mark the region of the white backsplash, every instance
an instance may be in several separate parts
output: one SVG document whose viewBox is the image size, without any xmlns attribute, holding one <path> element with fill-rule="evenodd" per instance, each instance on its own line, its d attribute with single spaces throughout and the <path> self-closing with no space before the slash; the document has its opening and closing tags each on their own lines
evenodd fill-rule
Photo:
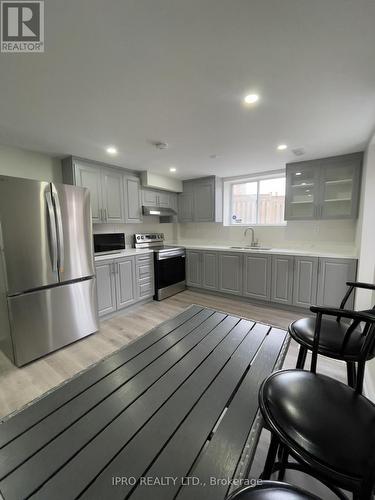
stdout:
<svg viewBox="0 0 375 500">
<path fill-rule="evenodd" d="M 355 254 L 356 221 L 346 220 L 336 220 L 332 221 L 320 221 L 288 222 L 287 226 L 275 227 L 255 227 L 255 236 L 262 245 L 278 248 L 308 250 L 319 250 L 337 253 L 346 253 Z M 224 226 L 220 223 L 172 223 L 160 224 L 158 216 L 144 217 L 144 224 L 97 224 L 93 225 L 94 233 L 115 232 L 124 232 L 126 236 L 126 244 L 127 248 L 133 247 L 133 234 L 139 232 L 159 232 L 164 233 L 166 242 L 184 244 L 207 244 L 228 246 L 238 244 L 249 244 L 251 236 L 249 233 L 244 239 L 244 227 L 232 227 Z"/>
<path fill-rule="evenodd" d="M 255 227 L 255 238 L 259 240 L 260 244 L 277 248 L 308 250 L 313 249 L 341 253 L 350 253 L 355 254 L 356 221 L 348 220 L 336 220 L 332 221 L 308 221 L 300 222 L 290 221 L 287 225 L 278 227 Z M 178 225 L 178 240 L 181 244 L 186 243 L 223 245 L 240 244 L 249 244 L 251 240 L 251 233 L 244 237 L 244 227 L 236 227 L 224 226 L 220 223 L 185 223 Z"/>
</svg>

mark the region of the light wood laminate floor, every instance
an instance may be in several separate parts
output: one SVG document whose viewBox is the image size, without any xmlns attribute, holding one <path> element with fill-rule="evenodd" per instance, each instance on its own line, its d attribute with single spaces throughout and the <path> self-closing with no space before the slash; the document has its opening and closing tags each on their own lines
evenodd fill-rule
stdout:
<svg viewBox="0 0 375 500">
<path fill-rule="evenodd" d="M 234 297 L 230 299 L 214 295 L 187 290 L 161 302 L 153 301 L 131 309 L 101 322 L 101 327 L 99 332 L 24 367 L 17 368 L 0 352 L 0 418 L 16 410 L 80 372 L 128 343 L 160 323 L 176 315 L 193 304 L 214 308 L 221 311 L 286 329 L 290 322 L 300 317 L 302 313 L 246 303 Z M 345 382 L 346 371 L 343 363 L 322 357 L 319 361 L 319 371 Z M 263 466 L 269 438 L 267 431 L 263 431 L 259 447 L 251 472 L 254 477 L 258 476 Z M 326 489 L 322 489 L 309 479 L 297 477 L 299 473 L 294 473 L 285 477 L 314 490 L 324 498 L 334 498 Z M 299 347 L 292 341 L 284 364 L 285 368 L 294 367 Z"/>
</svg>

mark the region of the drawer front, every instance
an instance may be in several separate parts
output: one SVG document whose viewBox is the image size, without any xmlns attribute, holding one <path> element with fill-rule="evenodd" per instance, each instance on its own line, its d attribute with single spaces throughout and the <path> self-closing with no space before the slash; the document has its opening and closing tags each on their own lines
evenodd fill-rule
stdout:
<svg viewBox="0 0 375 500">
<path fill-rule="evenodd" d="M 155 295 L 154 294 L 154 283 L 152 280 L 148 280 L 146 281 L 142 281 L 139 285 L 139 297 L 142 298 L 143 298 Z"/>
<path fill-rule="evenodd" d="M 151 265 L 153 264 L 153 254 L 144 254 L 146 255 L 141 255 L 136 257 L 136 265 L 139 266 L 143 265 L 147 263 Z"/>
<path fill-rule="evenodd" d="M 145 263 L 141 265 L 138 265 L 137 268 L 137 276 L 138 280 L 143 280 L 141 279 L 149 278 L 150 279 L 153 275 L 153 267 L 152 263 Z"/>
</svg>

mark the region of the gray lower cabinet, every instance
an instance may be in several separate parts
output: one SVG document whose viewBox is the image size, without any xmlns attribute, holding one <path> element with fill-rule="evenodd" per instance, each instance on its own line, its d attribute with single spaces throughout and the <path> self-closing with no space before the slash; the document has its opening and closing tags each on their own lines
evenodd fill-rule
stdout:
<svg viewBox="0 0 375 500">
<path fill-rule="evenodd" d="M 242 282 L 243 260 L 243 255 L 241 254 L 221 252 L 219 254 L 219 290 L 226 293 L 237 295 L 242 295 Z"/>
<path fill-rule="evenodd" d="M 209 290 L 214 290 L 214 291 L 218 290 L 218 279 L 219 275 L 218 270 L 218 253 L 209 251 L 204 251 L 202 259 L 202 287 Z"/>
<path fill-rule="evenodd" d="M 268 302 L 297 306 L 305 309 L 315 304 L 333 307 L 338 307 L 347 289 L 346 282 L 356 280 L 357 261 L 353 259 L 320 258 L 307 256 L 279 255 L 256 253 L 240 253 L 220 251 L 200 250 L 187 250 L 186 269 L 187 286 L 242 296 Z M 347 308 L 354 308 L 354 295 L 347 303 Z"/>
<path fill-rule="evenodd" d="M 272 268 L 270 301 L 283 304 L 292 304 L 293 300 L 293 285 L 294 263 L 294 256 L 278 255 L 272 255 Z"/>
<path fill-rule="evenodd" d="M 96 270 L 98 302 L 99 316 L 104 316 L 129 306 L 154 295 L 154 275 L 153 254 L 144 254 L 146 255 L 132 256 L 96 262 L 95 264 Z"/>
<path fill-rule="evenodd" d="M 347 290 L 346 281 L 355 281 L 356 277 L 357 261 L 352 259 L 319 258 L 318 288 L 317 295 L 317 304 L 329 307 L 339 307 L 340 304 Z M 354 306 L 354 294 L 353 292 L 345 307 L 351 310 Z"/>
<path fill-rule="evenodd" d="M 134 303 L 137 299 L 136 281 L 135 274 L 136 273 L 135 266 L 135 261 L 134 257 L 126 257 L 115 260 L 116 276 L 116 287 L 117 309 L 121 309 Z"/>
<path fill-rule="evenodd" d="M 101 261 L 96 263 L 96 274 L 97 288 L 98 302 L 99 316 L 103 316 L 117 310 L 116 301 L 116 289 L 114 267 L 114 263 L 112 259 L 111 261 Z"/>
<path fill-rule="evenodd" d="M 143 299 L 154 295 L 154 269 L 153 254 L 148 254 L 144 255 L 136 256 L 136 277 L 138 296 L 139 299 Z"/>
<path fill-rule="evenodd" d="M 186 281 L 188 286 L 197 287 L 202 287 L 202 257 L 203 255 L 201 251 L 189 250 L 187 251 L 186 268 Z"/>
<path fill-rule="evenodd" d="M 296 256 L 294 259 L 294 272 L 293 295 L 293 305 L 307 308 L 316 303 L 317 291 L 318 269 L 318 257 L 308 257 Z"/>
<path fill-rule="evenodd" d="M 271 297 L 271 272 L 272 256 L 268 254 L 246 254 L 244 262 L 244 295 L 252 298 L 269 301 Z"/>
</svg>

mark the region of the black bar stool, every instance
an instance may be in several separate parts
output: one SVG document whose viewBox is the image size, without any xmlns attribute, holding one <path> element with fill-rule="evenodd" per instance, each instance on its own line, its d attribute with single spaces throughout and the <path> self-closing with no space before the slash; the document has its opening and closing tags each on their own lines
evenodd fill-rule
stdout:
<svg viewBox="0 0 375 500">
<path fill-rule="evenodd" d="M 260 409 L 267 427 L 272 433 L 271 442 L 262 478 L 268 480 L 272 472 L 279 470 L 282 476 L 285 468 L 303 471 L 318 479 L 332 490 L 340 498 L 346 498 L 341 489 L 352 491 L 354 499 L 368 500 L 372 498 L 372 492 L 375 481 L 375 405 L 361 394 L 361 379 L 357 378 L 357 385 L 355 389 L 324 375 L 316 373 L 316 368 L 322 321 L 322 315 L 337 316 L 364 324 L 367 331 L 366 339 L 359 355 L 354 361 L 364 362 L 368 350 L 373 348 L 375 333 L 375 316 L 366 313 L 336 309 L 328 309 L 314 306 L 310 309 L 316 313 L 315 327 L 310 371 L 300 370 L 286 370 L 273 373 L 262 384 L 259 394 Z M 280 446 L 283 450 L 283 460 L 275 465 L 276 454 Z M 298 462 L 292 464 L 286 460 L 289 454 Z"/>
<path fill-rule="evenodd" d="M 339 315 L 335 318 L 331 317 L 322 319 L 320 339 L 317 353 L 328 357 L 345 361 L 347 366 L 348 385 L 354 388 L 357 384 L 356 378 L 359 377 L 359 382 L 360 392 L 362 392 L 364 369 L 364 362 L 375 357 L 375 352 L 369 349 L 367 359 L 359 363 L 357 369 L 355 362 L 363 346 L 367 332 L 360 331 L 358 321 L 353 320 L 350 330 L 348 325 L 342 322 Z M 303 318 L 292 322 L 289 326 L 288 331 L 291 336 L 300 346 L 296 367 L 297 368 L 303 369 L 305 364 L 307 352 L 313 348 L 313 343 L 315 327 L 315 318 Z M 344 309 L 348 300 L 355 288 L 371 290 L 375 290 L 375 285 L 358 282 L 347 282 L 348 289 L 340 305 L 340 309 Z M 371 309 L 366 311 L 361 311 L 371 314 L 375 314 L 375 309 Z"/>
<path fill-rule="evenodd" d="M 273 481 L 263 481 L 262 484 L 251 486 L 247 486 L 232 493 L 226 500 L 321 500 L 320 498 L 298 487 L 290 485 L 286 483 Z"/>
</svg>

